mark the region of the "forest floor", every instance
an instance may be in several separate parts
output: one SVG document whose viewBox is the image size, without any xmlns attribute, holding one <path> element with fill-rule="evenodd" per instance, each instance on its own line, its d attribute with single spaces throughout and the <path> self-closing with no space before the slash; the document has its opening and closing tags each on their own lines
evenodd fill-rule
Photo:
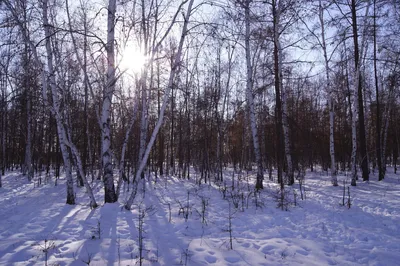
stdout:
<svg viewBox="0 0 400 266">
<path fill-rule="evenodd" d="M 286 191 L 288 212 L 277 208 L 277 184 L 266 179 L 264 183 L 265 189 L 254 194 L 254 176 L 245 173 L 234 177 L 234 187 L 232 191 L 232 172 L 226 171 L 225 183 L 197 185 L 195 181 L 197 176 L 193 175 L 192 180 L 184 181 L 175 177 L 162 177 L 156 183 L 154 178 L 141 183 L 132 211 L 125 210 L 122 205 L 130 192 L 124 191 L 118 204 L 103 204 L 103 191 L 100 180 L 92 183 L 98 203 L 102 205 L 94 210 L 89 209 L 87 196 L 84 188 L 76 188 L 78 205 L 72 206 L 65 204 L 66 196 L 65 181 L 61 179 L 56 187 L 52 179 L 37 187 L 37 181 L 29 182 L 17 172 L 8 173 L 3 178 L 3 186 L 0 190 L 0 265 L 140 265 L 140 258 L 143 265 L 383 265 L 400 265 L 400 175 L 395 175 L 392 168 L 388 168 L 388 173 L 384 181 L 378 183 L 376 174 L 371 175 L 371 182 L 358 182 L 357 187 L 350 187 L 350 208 L 348 208 L 348 190 L 345 194 L 345 206 L 343 206 L 343 181 L 347 180 L 346 189 L 350 180 L 344 175 L 339 175 L 339 187 L 332 187 L 325 171 L 307 172 L 302 201 L 298 182 Z"/>
</svg>

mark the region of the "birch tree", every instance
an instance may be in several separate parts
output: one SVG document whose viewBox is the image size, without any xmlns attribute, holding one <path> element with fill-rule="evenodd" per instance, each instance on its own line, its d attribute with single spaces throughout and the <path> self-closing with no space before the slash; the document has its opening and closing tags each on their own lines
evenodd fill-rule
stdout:
<svg viewBox="0 0 400 266">
<path fill-rule="evenodd" d="M 255 188 L 257 189 L 263 189 L 263 183 L 264 175 L 263 167 L 260 150 L 257 128 L 255 110 L 254 106 L 253 85 L 253 70 L 251 52 L 250 39 L 251 25 L 250 8 L 250 4 L 253 0 L 244 0 L 241 4 L 245 14 L 245 36 L 244 34 L 245 42 L 246 68 L 246 96 L 249 113 L 249 120 L 251 131 L 253 143 L 253 147 L 257 165 L 257 176 Z"/>
<path fill-rule="evenodd" d="M 358 95 L 354 85 L 352 90 L 353 94 L 353 106 L 351 114 L 351 133 L 352 139 L 351 162 L 350 166 L 351 168 L 351 184 L 352 186 L 356 186 L 357 174 L 357 125 L 357 118 L 358 102 L 357 97 L 358 99 Z M 354 84 L 358 84 L 359 76 L 359 69 L 356 70 L 356 71 Z"/>
<path fill-rule="evenodd" d="M 282 174 L 283 172 L 284 157 L 283 148 L 284 150 L 283 133 L 283 129 L 282 125 L 283 119 L 283 114 L 281 98 L 281 74 L 279 63 L 279 54 L 280 50 L 279 41 L 279 31 L 278 27 L 279 21 L 278 3 L 274 0 L 272 2 L 273 29 L 273 37 L 274 49 L 273 53 L 274 61 L 274 74 L 275 96 L 275 112 L 276 134 L 276 142 L 277 164 L 277 169 L 278 181 L 281 185 L 282 190 L 284 182 Z"/>
<path fill-rule="evenodd" d="M 326 39 L 325 26 L 324 15 L 325 9 L 322 3 L 322 0 L 319 0 L 319 20 L 321 27 L 321 40 L 320 44 L 323 51 L 323 54 L 325 66 L 325 72 L 327 84 L 328 94 L 329 118 L 329 148 L 331 163 L 330 169 L 331 175 L 331 182 L 333 186 L 338 186 L 337 175 L 336 163 L 335 158 L 335 149 L 334 126 L 334 115 L 335 117 L 334 108 L 334 100 L 333 95 L 334 89 L 331 83 L 329 64 L 329 61 L 327 51 Z"/>
<path fill-rule="evenodd" d="M 109 0 L 107 11 L 108 16 L 107 19 L 107 41 L 105 49 L 107 54 L 107 80 L 103 90 L 103 98 L 101 116 L 101 122 L 102 144 L 101 150 L 102 154 L 102 161 L 104 185 L 104 195 L 105 203 L 112 203 L 117 201 L 117 196 L 115 191 L 112 160 L 111 139 L 110 128 L 112 100 L 115 89 L 116 78 L 115 55 L 114 47 L 115 45 L 115 25 L 116 19 L 115 15 L 116 11 L 116 0 Z"/>
<path fill-rule="evenodd" d="M 44 27 L 45 37 L 45 46 L 47 59 L 48 77 L 44 77 L 42 80 L 43 84 L 43 96 L 47 103 L 47 85 L 50 88 L 53 102 L 52 106 L 50 106 L 51 112 L 55 115 L 56 119 L 57 129 L 61 152 L 63 158 L 66 175 L 67 183 L 67 204 L 75 204 L 75 195 L 73 189 L 73 185 L 72 172 L 70 158 L 68 150 L 66 143 L 66 134 L 64 126 L 62 125 L 61 116 L 59 110 L 60 103 L 56 86 L 55 74 L 53 64 L 53 54 L 51 46 L 51 26 L 48 20 L 48 0 L 42 0 L 42 19 Z M 40 59 L 36 59 L 40 62 Z"/>
<path fill-rule="evenodd" d="M 55 70 L 53 64 L 53 53 L 51 43 L 51 39 L 53 35 L 51 31 L 51 25 L 48 19 L 48 0 L 42 0 L 42 17 L 45 35 L 45 46 L 47 57 L 47 67 L 50 74 L 49 81 L 49 87 L 51 91 L 52 103 L 50 109 L 56 119 L 58 135 L 64 163 L 67 173 L 67 186 L 70 190 L 73 186 L 73 183 L 71 169 L 71 163 L 69 159 L 69 153 L 66 147 L 70 148 L 77 161 L 79 171 L 90 200 L 90 208 L 96 208 L 97 204 L 92 190 L 83 172 L 81 158 L 76 147 L 68 137 L 65 126 L 62 121 L 62 117 L 60 111 L 60 100 L 58 95 L 55 74 Z M 46 102 L 48 102 L 46 89 L 47 85 L 46 78 L 43 78 L 44 84 L 43 96 Z"/>
<path fill-rule="evenodd" d="M 366 18 L 369 9 L 370 1 L 368 1 L 365 14 L 361 44 L 361 50 L 359 47 L 359 43 L 358 36 L 359 36 L 357 20 L 357 9 L 356 0 L 351 0 L 351 16 L 352 28 L 354 47 L 354 61 L 356 73 L 357 77 L 356 78 L 358 109 L 358 114 L 360 151 L 361 160 L 362 176 L 364 181 L 369 181 L 369 169 L 367 152 L 366 139 L 365 129 L 364 110 L 364 104 L 362 83 L 361 76 L 361 66 L 360 55 L 362 58 L 365 44 L 364 33 L 366 25 Z"/>
</svg>

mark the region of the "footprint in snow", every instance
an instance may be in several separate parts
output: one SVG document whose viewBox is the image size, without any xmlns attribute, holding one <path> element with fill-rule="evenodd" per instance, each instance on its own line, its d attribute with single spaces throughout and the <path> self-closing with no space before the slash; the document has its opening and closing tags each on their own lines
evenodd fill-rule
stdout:
<svg viewBox="0 0 400 266">
<path fill-rule="evenodd" d="M 276 248 L 277 247 L 275 247 L 271 245 L 266 245 L 268 246 L 264 246 L 261 251 L 265 254 L 269 254 L 273 253 L 271 251 Z"/>
<path fill-rule="evenodd" d="M 297 248 L 296 253 L 300 254 L 304 256 L 308 256 L 309 254 L 310 253 L 303 249 L 298 249 Z"/>
<path fill-rule="evenodd" d="M 58 249 L 62 252 L 66 252 L 70 249 L 67 247 L 61 247 Z"/>
<path fill-rule="evenodd" d="M 240 261 L 240 258 L 234 257 L 226 257 L 225 260 L 226 262 L 231 263 L 236 263 Z"/>
<path fill-rule="evenodd" d="M 250 246 L 250 244 L 248 243 L 246 243 L 242 245 L 242 247 L 247 248 L 251 247 Z"/>
<path fill-rule="evenodd" d="M 206 257 L 205 255 L 205 259 L 208 263 L 213 264 L 217 262 L 217 258 L 216 257 L 207 255 Z"/>
</svg>

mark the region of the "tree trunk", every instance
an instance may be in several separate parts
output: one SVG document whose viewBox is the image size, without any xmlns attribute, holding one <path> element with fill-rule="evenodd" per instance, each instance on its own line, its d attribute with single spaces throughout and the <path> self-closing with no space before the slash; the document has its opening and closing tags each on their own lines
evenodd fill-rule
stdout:
<svg viewBox="0 0 400 266">
<path fill-rule="evenodd" d="M 141 72 L 140 85 L 142 97 L 141 100 L 141 113 L 140 130 L 139 147 L 139 151 L 137 165 L 136 169 L 138 169 L 144 153 L 146 146 L 147 135 L 148 119 L 147 95 L 147 78 L 148 74 L 147 67 L 145 65 Z M 148 48 L 149 32 L 147 26 L 145 8 L 145 2 L 146 1 L 142 0 L 142 12 L 141 29 L 143 33 L 143 41 L 142 45 L 144 46 L 144 54 L 148 54 Z"/>
<path fill-rule="evenodd" d="M 164 174 L 163 166 L 164 164 L 164 135 L 162 130 L 162 128 L 158 138 L 159 139 L 158 164 L 159 172 L 160 176 L 163 176 Z M 158 103 L 157 107 L 158 109 L 158 113 L 160 113 L 161 106 L 160 101 L 160 91 L 158 91 L 157 94 Z M 159 66 L 156 67 L 159 68 Z M 158 72 L 159 74 L 159 71 Z"/>
<path fill-rule="evenodd" d="M 280 81 L 279 60 L 279 48 L 277 40 L 279 39 L 278 24 L 279 21 L 278 16 L 277 4 L 276 0 L 273 0 L 272 3 L 273 20 L 274 34 L 274 50 L 273 54 L 274 58 L 275 94 L 275 102 L 276 100 L 275 109 L 276 139 L 277 173 L 278 181 L 281 185 L 281 188 L 283 188 L 284 182 L 282 174 L 283 170 L 284 155 L 283 150 L 284 146 L 283 139 L 282 116 L 282 109 Z"/>
<path fill-rule="evenodd" d="M 253 67 L 251 61 L 250 33 L 250 0 L 246 0 L 245 7 L 244 5 L 245 13 L 245 45 L 247 77 L 246 78 L 246 95 L 249 111 L 250 125 L 252 136 L 254 152 L 257 165 L 257 176 L 255 188 L 257 189 L 263 189 L 263 166 L 260 151 L 255 113 L 253 94 Z"/>
<path fill-rule="evenodd" d="M 334 89 L 331 85 L 330 77 L 329 64 L 327 53 L 327 50 L 325 34 L 324 11 L 322 4 L 322 0 L 319 0 L 319 18 L 321 26 L 321 34 L 323 54 L 325 63 L 325 71 L 327 83 L 327 87 L 329 95 L 328 97 L 329 113 L 329 144 L 330 148 L 329 149 L 330 153 L 331 165 L 331 182 L 333 186 L 338 186 L 337 176 L 337 172 L 335 158 L 335 153 L 334 130 L 334 115 L 335 117 L 334 108 L 334 104 L 333 93 Z"/>
<path fill-rule="evenodd" d="M 46 38 L 45 43 L 47 58 L 47 65 L 49 73 L 50 79 L 49 77 L 51 91 L 53 100 L 53 106 L 49 108 L 51 108 L 55 114 L 58 136 L 60 144 L 61 151 L 63 159 L 66 176 L 67 194 L 67 199 L 66 203 L 71 205 L 75 204 L 75 196 L 73 188 L 73 182 L 72 175 L 71 164 L 68 151 L 65 142 L 65 131 L 58 113 L 59 103 L 55 80 L 55 76 L 53 64 L 53 54 L 51 48 L 51 36 L 50 27 L 48 19 L 48 4 L 47 0 L 43 0 L 42 13 L 42 17 L 44 28 Z M 47 87 L 48 83 L 44 81 L 48 78 L 44 76 L 43 81 L 43 94 L 45 99 L 47 99 Z M 36 59 L 40 62 L 38 58 Z"/>
<path fill-rule="evenodd" d="M 356 4 L 356 0 L 351 0 L 352 27 L 353 32 L 354 50 L 354 55 L 355 67 L 358 77 L 356 78 L 357 82 L 356 86 L 357 86 L 358 113 L 359 133 L 360 152 L 361 160 L 362 176 L 364 181 L 369 181 L 369 169 L 367 153 L 365 128 L 364 111 L 363 90 L 362 85 L 360 61 L 360 55 L 363 56 L 364 37 L 363 33 L 362 41 L 361 54 L 359 49 L 358 40 L 358 30 L 357 19 Z M 368 10 L 366 13 L 366 15 L 368 14 Z M 367 9 L 369 8 L 369 3 Z"/>
<path fill-rule="evenodd" d="M 140 128 L 139 147 L 139 151 L 137 165 L 136 169 L 138 169 L 140 163 L 143 157 L 146 146 L 147 132 L 148 122 L 148 118 L 147 111 L 148 113 L 147 102 L 147 87 L 146 85 L 147 71 L 144 70 L 142 74 L 141 81 L 140 81 L 142 93 L 141 106 L 142 108 L 141 113 Z"/>
<path fill-rule="evenodd" d="M 292 162 L 291 151 L 291 146 L 289 132 L 289 125 L 287 115 L 288 112 L 287 103 L 286 89 L 283 87 L 282 78 L 283 77 L 281 68 L 282 62 L 280 58 L 279 68 L 280 68 L 279 72 L 280 80 L 280 86 L 282 94 L 282 104 L 283 110 L 282 121 L 284 137 L 284 142 L 285 154 L 287 165 L 287 170 L 286 177 L 287 179 L 285 183 L 289 185 L 295 184 L 294 183 L 294 174 Z M 281 52 L 279 52 L 279 56 L 281 59 Z M 279 40 L 278 41 L 278 47 L 280 47 Z"/>
<path fill-rule="evenodd" d="M 0 123 L 1 131 L 1 137 L 0 141 L 1 143 L 1 147 L 0 176 L 0 189 L 2 186 L 2 177 L 5 173 L 5 169 L 6 151 L 5 147 L 6 143 L 6 126 L 7 108 L 6 101 L 7 79 L 7 75 L 5 70 L 4 72 L 0 72 L 0 79 L 1 101 L 1 125 Z"/>
<path fill-rule="evenodd" d="M 351 163 L 351 184 L 352 186 L 356 186 L 357 174 L 357 163 L 356 159 L 357 153 L 357 134 L 356 127 L 357 105 L 357 98 L 356 87 L 355 87 L 358 82 L 359 75 L 357 75 L 358 73 L 356 74 L 356 78 L 355 85 L 353 91 L 353 101 L 354 105 L 352 109 L 351 116 L 351 120 L 352 138 L 352 142 Z"/>
<path fill-rule="evenodd" d="M 378 80 L 377 65 L 377 45 L 376 40 L 377 38 L 376 33 L 377 35 L 376 29 L 377 31 L 376 18 L 376 0 L 374 0 L 374 37 L 374 77 L 375 81 L 376 101 L 376 155 L 378 167 L 379 177 L 378 176 L 379 181 L 383 180 L 385 175 L 383 171 L 382 164 L 381 142 L 381 128 L 380 109 L 379 88 L 378 84 L 379 84 Z"/>
<path fill-rule="evenodd" d="M 115 37 L 115 22 L 116 4 L 116 0 L 109 0 L 108 5 L 107 35 L 106 54 L 107 52 L 107 81 L 103 91 L 103 99 L 101 116 L 102 142 L 102 162 L 104 185 L 104 190 L 105 192 L 104 197 L 105 203 L 112 203 L 117 201 L 117 197 L 115 191 L 112 160 L 111 139 L 110 129 L 111 119 L 111 107 L 113 95 L 115 88 L 116 79 L 115 72 L 115 53 L 114 49 Z"/>
<path fill-rule="evenodd" d="M 382 141 L 381 146 L 382 150 L 381 153 L 382 169 L 384 175 L 386 171 L 386 150 L 387 140 L 389 125 L 391 109 L 393 104 L 393 99 L 394 95 L 393 92 L 395 84 L 395 82 L 391 76 L 391 78 L 389 92 L 387 100 L 387 105 L 385 111 L 384 124 L 382 130 L 381 141 Z"/>
<path fill-rule="evenodd" d="M 282 112 L 282 120 L 283 134 L 284 150 L 287 164 L 286 177 L 287 180 L 283 181 L 287 184 L 291 186 L 294 182 L 294 174 L 291 153 L 291 146 L 289 132 L 288 116 L 287 99 L 287 92 L 283 85 L 283 74 L 282 70 L 283 60 L 283 54 L 280 42 L 280 32 L 281 24 L 280 26 L 281 6 L 281 1 L 279 1 L 275 7 L 274 26 L 274 49 L 276 46 L 277 52 L 277 57 L 278 61 L 277 68 L 278 75 L 275 75 L 278 79 L 281 94 Z"/>
<path fill-rule="evenodd" d="M 3 98 L 3 102 L 2 125 L 2 137 L 1 141 L 2 147 L 2 161 L 0 165 L 1 169 L 1 174 L 4 175 L 5 175 L 6 162 L 6 146 L 7 126 L 7 107 L 5 95 L 5 91 L 1 92 L 3 93 L 2 98 Z M 4 86 L 6 86 L 6 78 L 8 77 L 4 77 L 5 81 L 4 82 Z M 6 88 L 7 87 L 2 88 L 5 90 Z"/>
<path fill-rule="evenodd" d="M 170 148 L 169 163 L 169 168 L 167 169 L 172 169 L 170 170 L 172 171 L 167 174 L 175 175 L 175 163 L 174 144 L 174 136 L 175 132 L 174 131 L 175 127 L 174 110 L 174 100 L 175 102 L 174 93 L 174 89 L 172 85 L 171 92 L 171 98 L 170 117 L 171 122 L 170 125 L 170 140 L 169 144 Z"/>
<path fill-rule="evenodd" d="M 32 116 L 31 99 L 30 95 L 28 92 L 29 88 L 27 86 L 26 89 L 26 107 L 27 123 L 26 140 L 25 155 L 24 168 L 26 169 L 26 173 L 29 181 L 33 180 L 34 174 L 34 170 L 32 164 Z M 25 85 L 28 86 L 28 84 Z"/>
</svg>

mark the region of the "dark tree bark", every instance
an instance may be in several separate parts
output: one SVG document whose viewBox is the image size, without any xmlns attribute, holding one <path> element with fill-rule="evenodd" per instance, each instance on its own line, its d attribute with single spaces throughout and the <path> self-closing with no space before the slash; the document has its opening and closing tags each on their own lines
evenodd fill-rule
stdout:
<svg viewBox="0 0 400 266">
<path fill-rule="evenodd" d="M 275 89 L 275 113 L 276 135 L 276 152 L 277 172 L 278 182 L 281 184 L 282 188 L 284 183 L 282 174 L 283 170 L 284 154 L 283 150 L 284 146 L 283 134 L 282 121 L 282 110 L 281 95 L 279 69 L 279 48 L 276 41 L 274 43 L 274 49 L 273 53 L 274 59 L 274 73 L 275 81 L 274 79 Z M 277 29 L 274 28 L 277 27 L 276 15 L 277 13 L 277 4 L 276 0 L 272 0 L 272 8 L 273 20 L 274 32 L 277 32 Z"/>
<path fill-rule="evenodd" d="M 358 76 L 359 74 L 357 87 L 358 99 L 358 112 L 359 134 L 360 152 L 361 162 L 362 176 L 364 181 L 369 181 L 369 169 L 367 152 L 366 137 L 365 129 L 364 110 L 364 106 L 362 82 L 362 78 L 361 71 L 358 71 Z M 358 39 L 357 11 L 356 0 L 351 0 L 352 27 L 353 33 L 354 49 L 354 53 L 355 69 L 360 69 L 360 53 Z"/>
<path fill-rule="evenodd" d="M 382 163 L 381 140 L 381 127 L 380 110 L 379 87 L 377 68 L 377 39 L 376 8 L 376 0 L 374 0 L 374 55 L 374 75 L 375 81 L 376 103 L 376 155 L 378 167 L 379 175 L 379 181 L 383 180 L 385 175 L 382 167 Z"/>
</svg>

